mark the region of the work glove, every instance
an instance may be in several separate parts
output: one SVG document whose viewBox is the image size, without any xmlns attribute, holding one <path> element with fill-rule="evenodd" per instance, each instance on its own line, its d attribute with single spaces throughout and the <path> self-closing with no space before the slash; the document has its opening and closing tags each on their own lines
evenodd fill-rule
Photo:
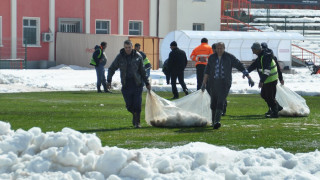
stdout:
<svg viewBox="0 0 320 180">
<path fill-rule="evenodd" d="M 204 92 L 206 88 L 206 85 L 204 84 L 202 84 L 201 88 L 202 92 Z"/>
<path fill-rule="evenodd" d="M 254 85 L 254 81 L 250 78 L 252 77 L 248 78 L 248 83 L 250 87 L 253 87 Z"/>
</svg>

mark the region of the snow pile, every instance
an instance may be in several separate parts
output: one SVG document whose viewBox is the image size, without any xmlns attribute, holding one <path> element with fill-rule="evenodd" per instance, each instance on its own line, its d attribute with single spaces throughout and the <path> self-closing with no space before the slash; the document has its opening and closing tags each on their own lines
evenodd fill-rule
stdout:
<svg viewBox="0 0 320 180">
<path fill-rule="evenodd" d="M 43 133 L 40 128 L 34 127 L 27 131 L 21 130 L 14 131 L 10 129 L 10 124 L 0 121 L 0 128 L 1 132 L 0 139 L 0 179 L 89 179 L 163 179 L 275 179 L 320 179 L 320 154 L 318 151 L 307 153 L 292 154 L 279 149 L 263 148 L 240 151 L 234 151 L 224 147 L 220 147 L 198 142 L 168 149 L 145 149 L 130 150 L 113 147 L 102 147 L 100 139 L 93 134 L 83 134 L 69 128 L 65 128 L 60 132 L 51 132 Z"/>
<path fill-rule="evenodd" d="M 96 74 L 95 70 L 76 66 L 70 66 L 60 65 L 51 69 L 43 70 L 28 69 L 26 70 L 0 70 L 0 93 L 29 92 L 54 91 L 91 91 L 96 90 Z M 286 87 L 300 95 L 307 95 L 311 96 L 320 95 L 319 83 L 320 81 L 320 75 L 309 75 L 312 73 L 306 68 L 293 68 L 290 74 L 283 74 Z M 257 85 L 259 81 L 258 73 L 254 71 L 249 74 L 256 83 L 254 87 L 249 87 L 247 80 L 242 78 L 242 73 L 238 72 L 233 73 L 233 80 L 230 92 L 232 94 L 259 94 L 260 90 Z M 165 75 L 163 74 L 161 69 L 151 71 L 151 85 L 153 91 L 171 91 L 171 85 L 163 84 L 163 79 L 165 79 Z M 185 76 L 185 80 L 187 87 L 191 92 L 196 90 L 197 82 L 195 74 L 189 76 Z M 113 77 L 112 84 L 113 89 L 121 90 L 121 87 L 119 71 L 117 71 Z M 182 91 L 181 87 L 177 85 L 178 90 Z"/>
</svg>

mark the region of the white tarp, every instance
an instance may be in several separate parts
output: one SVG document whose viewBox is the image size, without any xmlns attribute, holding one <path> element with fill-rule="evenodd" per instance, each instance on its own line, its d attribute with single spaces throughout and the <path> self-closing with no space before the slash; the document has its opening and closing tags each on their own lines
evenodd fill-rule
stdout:
<svg viewBox="0 0 320 180">
<path fill-rule="evenodd" d="M 170 127 L 200 126 L 205 126 L 211 122 L 210 96 L 207 91 L 203 92 L 199 90 L 189 95 L 174 101 L 170 101 L 163 98 L 157 95 L 152 91 L 150 91 L 147 93 L 145 109 L 145 119 L 148 124 L 153 126 Z"/>
<path fill-rule="evenodd" d="M 177 41 L 178 47 L 186 52 L 188 59 L 194 48 L 201 44 L 201 38 L 207 38 L 209 45 L 219 42 L 224 42 L 226 46 L 226 51 L 231 53 L 236 56 L 239 60 L 244 61 L 250 61 L 255 58 L 251 50 L 251 45 L 255 42 L 267 42 L 269 47 L 273 50 L 275 55 L 277 56 L 279 60 L 284 62 L 285 65 L 291 66 L 291 40 L 303 40 L 304 38 L 301 34 L 297 33 L 279 32 L 247 32 L 225 31 L 188 31 L 183 30 L 179 31 L 172 31 L 163 39 L 160 50 L 161 60 L 163 61 L 168 58 L 168 56 L 171 50 L 170 47 L 170 43 L 173 41 Z"/>
<path fill-rule="evenodd" d="M 279 115 L 286 116 L 307 116 L 310 114 L 310 110 L 306 103 L 305 99 L 293 91 L 288 88 L 289 87 L 277 85 L 277 88 L 276 99 L 278 102 L 283 108 L 283 110 L 279 112 Z"/>
</svg>

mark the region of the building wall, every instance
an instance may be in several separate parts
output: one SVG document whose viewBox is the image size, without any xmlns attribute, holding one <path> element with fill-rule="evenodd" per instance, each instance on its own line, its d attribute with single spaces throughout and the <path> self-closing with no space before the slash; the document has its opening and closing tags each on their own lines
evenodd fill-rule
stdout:
<svg viewBox="0 0 320 180">
<path fill-rule="evenodd" d="M 90 30 L 91 34 L 95 34 L 96 30 L 96 24 L 95 24 L 97 19 L 104 20 L 110 20 L 110 34 L 118 34 L 118 25 L 119 27 L 118 20 L 118 0 L 109 0 L 105 1 L 97 0 L 91 0 L 91 6 L 90 17 L 91 15 Z"/>
<path fill-rule="evenodd" d="M 177 30 L 192 30 L 193 26 L 193 23 L 204 23 L 204 30 L 207 31 L 219 31 L 220 29 L 220 23 L 221 1 L 205 0 L 207 1 L 201 2 L 196 2 L 192 0 L 177 0 Z"/>
<path fill-rule="evenodd" d="M 129 0 L 124 0 L 124 18 L 123 31 L 126 36 L 129 32 L 129 21 L 131 20 L 138 21 L 142 21 L 143 23 L 143 32 L 142 32 L 144 36 L 149 36 L 149 0 L 135 0 L 137 1 Z"/>
<path fill-rule="evenodd" d="M 96 34 L 95 24 L 97 19 L 106 20 L 110 20 L 110 34 L 117 34 L 122 31 L 124 35 L 128 35 L 129 29 L 129 20 L 143 21 L 143 36 L 157 36 L 163 38 L 170 32 L 176 30 L 192 30 L 192 23 L 205 23 L 205 30 L 219 30 L 220 12 L 221 1 L 207 0 L 203 3 L 199 2 L 193 2 L 193 0 L 66 0 L 0 0 L 0 16 L 2 16 L 2 39 L 8 39 L 8 45 L 3 42 L 2 50 L 6 47 L 6 51 L 10 52 L 12 57 L 16 57 L 12 54 L 18 53 L 23 50 L 22 40 L 23 36 L 23 17 L 35 17 L 40 19 L 40 42 L 38 47 L 28 47 L 27 55 L 28 61 L 47 60 L 54 61 L 58 57 L 54 57 L 57 48 L 54 42 L 42 42 L 42 33 L 51 32 L 55 34 L 59 31 L 59 18 L 74 18 L 82 20 L 82 33 Z M 16 34 L 11 35 L 11 32 L 16 32 L 13 29 L 11 16 L 12 12 L 11 2 L 16 2 L 17 6 L 17 15 Z M 86 24 L 86 4 L 90 3 L 90 28 Z M 123 2 L 123 13 L 120 17 L 119 13 L 122 9 L 120 6 Z M 14 50 L 15 46 L 15 41 L 11 42 L 16 37 L 17 50 Z M 123 17 L 123 25 L 119 24 Z M 157 24 L 157 18 L 159 18 L 159 22 Z M 118 28 L 123 26 L 123 30 Z M 159 17 L 156 13 L 159 12 Z M 158 26 L 158 31 L 155 26 Z M 159 9 L 157 6 L 159 2 Z"/>
<path fill-rule="evenodd" d="M 205 23 L 205 31 L 219 31 L 220 27 L 221 1 L 212 0 L 208 0 L 204 2 L 195 2 L 192 0 L 160 0 L 160 12 L 159 33 L 159 37 L 164 38 L 169 32 L 177 30 L 193 30 L 193 23 Z"/>
<path fill-rule="evenodd" d="M 0 15 L 2 18 L 1 30 L 2 32 L 2 42 L 3 46 L 6 46 L 10 45 L 7 40 L 10 39 L 11 35 L 11 28 L 10 24 L 5 23 L 7 22 L 11 22 L 10 7 L 10 0 L 1 0 L 0 11 Z"/>
<path fill-rule="evenodd" d="M 17 50 L 19 54 L 20 48 L 23 48 L 23 40 L 22 42 L 23 34 L 23 18 L 26 17 L 36 18 L 40 18 L 40 46 L 32 46 L 28 48 L 27 55 L 29 57 L 33 57 L 28 60 L 47 60 L 48 58 L 48 53 L 49 43 L 45 42 L 42 42 L 41 35 L 44 32 L 49 32 L 49 28 L 48 30 L 49 24 L 49 1 L 37 0 L 28 0 L 28 3 L 23 3 L 26 1 L 24 0 L 17 0 Z"/>
<path fill-rule="evenodd" d="M 177 29 L 177 0 L 160 0 L 159 6 L 159 37 L 165 37 L 168 33 Z"/>
</svg>

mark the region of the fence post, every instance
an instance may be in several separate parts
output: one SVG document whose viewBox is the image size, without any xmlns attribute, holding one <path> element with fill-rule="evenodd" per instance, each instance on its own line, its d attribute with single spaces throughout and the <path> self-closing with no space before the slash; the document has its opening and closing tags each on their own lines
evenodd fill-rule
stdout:
<svg viewBox="0 0 320 180">
<path fill-rule="evenodd" d="M 287 17 L 285 17 L 285 33 L 286 31 L 286 23 Z"/>
<path fill-rule="evenodd" d="M 25 48 L 25 55 L 24 64 L 24 68 L 27 69 L 27 42 L 28 41 L 24 40 Z"/>
<path fill-rule="evenodd" d="M 305 34 L 305 22 L 303 22 L 303 37 Z"/>
</svg>

